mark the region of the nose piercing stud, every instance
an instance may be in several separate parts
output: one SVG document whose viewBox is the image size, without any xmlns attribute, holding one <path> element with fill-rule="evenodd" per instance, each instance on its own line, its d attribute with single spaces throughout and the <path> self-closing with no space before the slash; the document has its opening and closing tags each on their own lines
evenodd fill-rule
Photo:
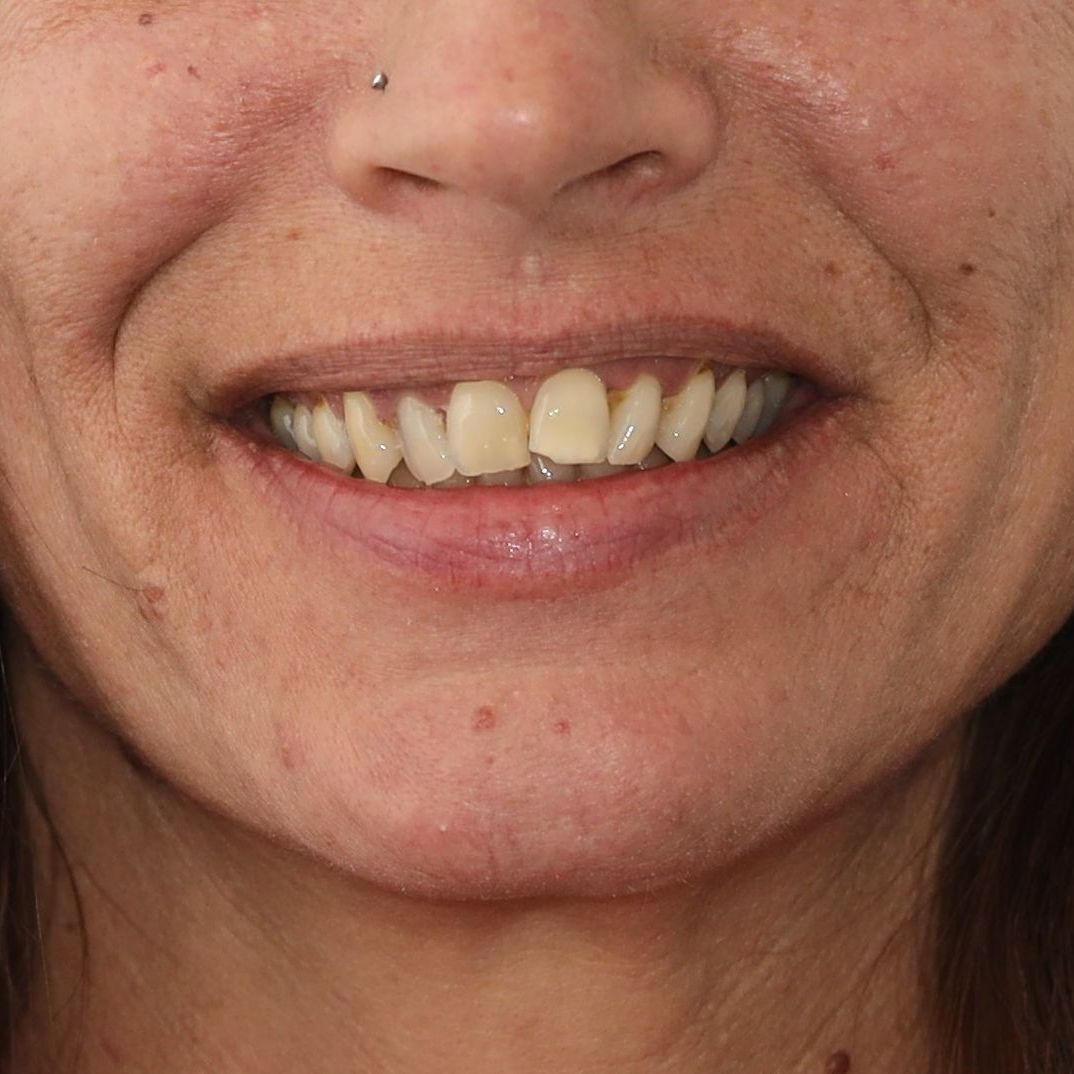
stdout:
<svg viewBox="0 0 1074 1074">
<path fill-rule="evenodd" d="M 382 71 L 378 71 L 373 78 L 371 84 L 371 89 L 383 92 L 388 87 L 389 79 L 387 74 Z"/>
</svg>

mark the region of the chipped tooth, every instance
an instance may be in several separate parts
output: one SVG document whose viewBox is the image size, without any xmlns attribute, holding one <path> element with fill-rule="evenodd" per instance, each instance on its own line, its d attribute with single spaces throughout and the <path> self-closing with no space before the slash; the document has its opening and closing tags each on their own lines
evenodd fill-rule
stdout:
<svg viewBox="0 0 1074 1074">
<path fill-rule="evenodd" d="M 295 440 L 293 431 L 294 413 L 294 404 L 283 395 L 275 395 L 270 408 L 270 423 L 274 434 L 281 443 L 290 450 L 297 450 L 297 444 Z"/>
<path fill-rule="evenodd" d="M 355 466 L 355 458 L 348 438 L 345 424 L 334 412 L 327 401 L 322 401 L 313 408 L 312 431 L 322 461 L 348 474 L 353 473 Z"/>
<path fill-rule="evenodd" d="M 527 417 L 516 394 L 505 384 L 495 381 L 458 383 L 453 390 L 447 411 L 446 423 L 448 439 L 457 470 L 467 476 L 502 473 L 526 467 L 531 459 L 527 439 Z"/>
<path fill-rule="evenodd" d="M 403 457 L 402 443 L 398 432 L 379 418 L 371 398 L 365 392 L 350 392 L 344 394 L 343 399 L 346 427 L 352 450 L 363 477 L 374 482 L 386 484 Z"/>
<path fill-rule="evenodd" d="M 578 474 L 579 479 L 589 479 L 613 476 L 631 469 L 629 466 L 622 466 L 605 462 L 601 463 L 579 465 Z"/>
<path fill-rule="evenodd" d="M 654 448 L 644 460 L 638 464 L 639 469 L 644 471 L 661 468 L 673 462 L 665 453 L 658 448 Z"/>
<path fill-rule="evenodd" d="M 447 436 L 443 414 L 413 396 L 404 396 L 398 404 L 398 415 L 404 458 L 412 475 L 426 485 L 433 485 L 448 479 L 456 470 Z"/>
<path fill-rule="evenodd" d="M 741 417 L 746 403 L 748 388 L 745 371 L 738 369 L 728 376 L 716 390 L 710 415 L 706 427 L 704 437 L 706 445 L 711 452 L 717 453 L 729 443 Z"/>
<path fill-rule="evenodd" d="M 570 483 L 575 481 L 578 475 L 577 466 L 557 463 L 540 455 L 532 455 L 527 475 L 529 484 L 533 485 L 545 483 Z"/>
<path fill-rule="evenodd" d="M 600 378 L 590 370 L 576 368 L 564 370 L 550 377 L 540 386 L 531 411 L 529 443 L 530 451 L 562 464 L 589 464 L 605 461 L 609 436 L 610 422 L 607 393 Z"/>
<path fill-rule="evenodd" d="M 754 434 L 764 405 L 764 386 L 761 380 L 756 380 L 748 387 L 745 405 L 740 418 L 732 434 L 732 439 L 738 444 L 746 443 Z"/>
<path fill-rule="evenodd" d="M 778 417 L 792 386 L 792 377 L 788 373 L 781 371 L 775 371 L 764 376 L 760 379 L 764 389 L 764 402 L 758 423 L 753 433 L 754 438 L 761 436 L 768 432 Z"/>
<path fill-rule="evenodd" d="M 609 393 L 610 415 L 610 429 L 607 454 L 607 462 L 621 466 L 640 464 L 653 448 L 660 422 L 662 393 L 659 381 L 650 374 L 642 374 L 628 390 Z"/>
<path fill-rule="evenodd" d="M 526 484 L 526 469 L 514 469 L 495 473 L 488 473 L 478 476 L 476 480 L 477 485 L 493 487 L 519 487 Z"/>
<path fill-rule="evenodd" d="M 314 461 L 320 461 L 320 455 L 315 438 L 313 428 L 313 418 L 311 409 L 304 404 L 295 404 L 292 429 L 297 448 L 308 458 Z"/>
<path fill-rule="evenodd" d="M 656 438 L 656 445 L 674 461 L 681 462 L 693 459 L 697 454 L 711 410 L 715 393 L 714 375 L 710 369 L 704 369 L 694 375 L 681 392 L 663 403 L 663 412 Z"/>
<path fill-rule="evenodd" d="M 418 489 L 424 487 L 420 481 L 411 473 L 405 462 L 400 462 L 388 479 L 387 484 L 393 488 L 406 489 Z"/>
</svg>

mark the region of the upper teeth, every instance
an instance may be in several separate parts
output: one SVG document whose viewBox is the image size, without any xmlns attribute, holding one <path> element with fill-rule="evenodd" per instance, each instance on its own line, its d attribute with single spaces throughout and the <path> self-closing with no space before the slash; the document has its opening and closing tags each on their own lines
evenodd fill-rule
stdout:
<svg viewBox="0 0 1074 1074">
<path fill-rule="evenodd" d="M 735 370 L 718 385 L 711 368 L 699 369 L 676 395 L 664 399 L 658 379 L 644 373 L 626 390 L 608 392 L 597 373 L 577 367 L 558 372 L 540 384 L 528 417 L 517 395 L 507 384 L 490 380 L 456 384 L 445 412 L 408 393 L 397 404 L 397 427 L 379 418 L 373 399 L 364 392 L 344 392 L 341 416 L 326 399 L 311 405 L 276 395 L 270 409 L 270 422 L 279 441 L 312 459 L 380 483 L 405 483 L 411 477 L 423 485 L 508 484 L 598 476 L 629 466 L 646 467 L 694 458 L 702 443 L 715 454 L 732 441 L 740 444 L 767 431 L 777 419 L 793 381 L 785 372 L 770 372 L 748 385 L 744 370 Z"/>
</svg>

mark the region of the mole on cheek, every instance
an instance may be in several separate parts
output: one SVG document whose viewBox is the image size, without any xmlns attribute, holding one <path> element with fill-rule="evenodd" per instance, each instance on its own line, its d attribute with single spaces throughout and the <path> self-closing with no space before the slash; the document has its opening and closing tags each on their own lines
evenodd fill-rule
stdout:
<svg viewBox="0 0 1074 1074">
<path fill-rule="evenodd" d="M 490 706 L 481 706 L 474 714 L 472 725 L 472 729 L 476 732 L 480 732 L 493 730 L 496 726 L 497 722 L 497 717 L 495 712 Z"/>
<path fill-rule="evenodd" d="M 848 1053 L 844 1051 L 839 1051 L 829 1058 L 824 1074 L 850 1074 L 851 1070 L 851 1059 Z"/>
<path fill-rule="evenodd" d="M 155 16 L 149 12 L 144 12 L 139 16 L 138 21 L 139 25 L 144 26 L 150 26 L 153 24 Z"/>
</svg>

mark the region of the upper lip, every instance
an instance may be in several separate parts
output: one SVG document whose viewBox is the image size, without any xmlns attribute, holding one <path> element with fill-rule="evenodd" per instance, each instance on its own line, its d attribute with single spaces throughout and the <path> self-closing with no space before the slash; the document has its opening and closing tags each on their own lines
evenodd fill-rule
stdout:
<svg viewBox="0 0 1074 1074">
<path fill-rule="evenodd" d="M 270 394 L 282 392 L 331 393 L 352 390 L 411 388 L 472 380 L 544 376 L 563 368 L 594 365 L 611 360 L 678 357 L 736 367 L 782 369 L 806 379 L 823 391 L 838 396 L 860 390 L 851 370 L 834 356 L 823 356 L 765 326 L 694 317 L 642 317 L 635 314 L 615 321 L 542 332 L 514 328 L 501 332 L 411 328 L 397 334 L 360 336 L 342 341 L 315 341 L 284 353 L 258 355 L 210 375 L 198 401 L 205 411 L 226 416 Z"/>
</svg>

